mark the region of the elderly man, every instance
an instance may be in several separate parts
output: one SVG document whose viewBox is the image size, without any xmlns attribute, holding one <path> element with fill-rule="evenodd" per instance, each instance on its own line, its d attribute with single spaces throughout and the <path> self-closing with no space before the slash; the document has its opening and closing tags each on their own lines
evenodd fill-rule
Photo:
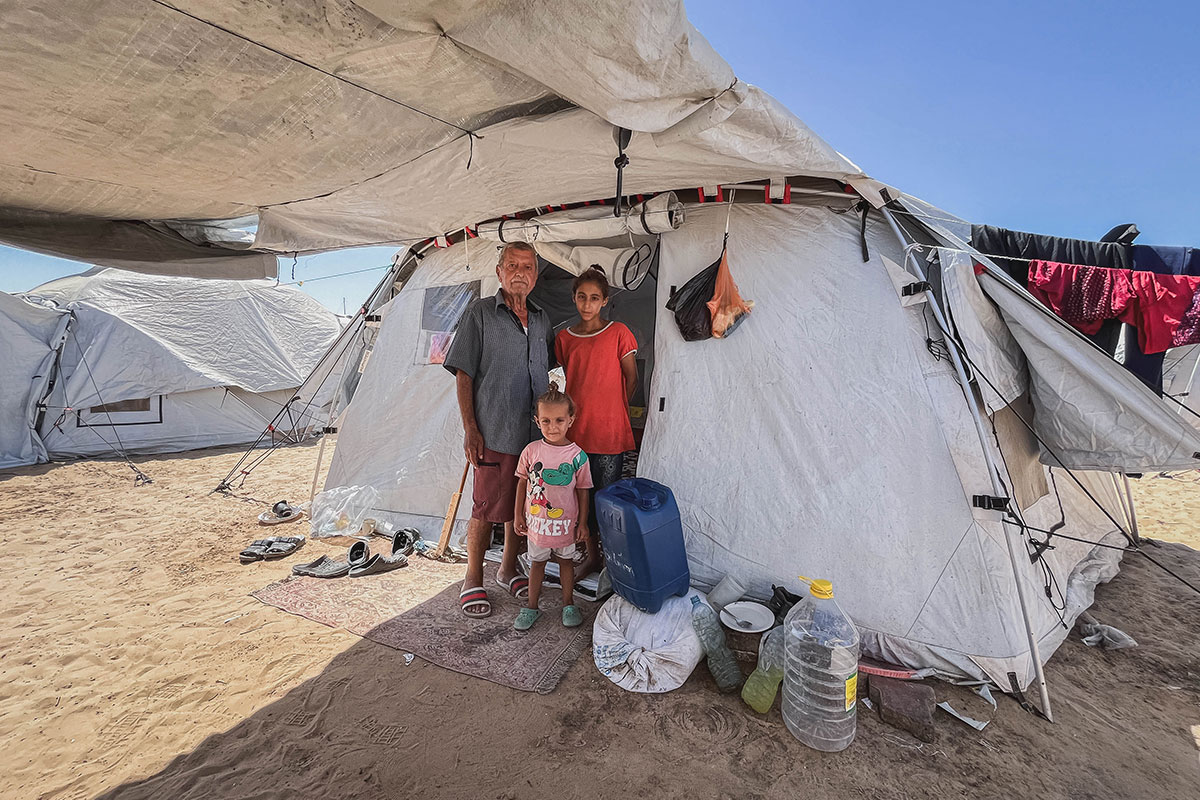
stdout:
<svg viewBox="0 0 1200 800">
<path fill-rule="evenodd" d="M 492 611 L 483 582 L 484 555 L 490 543 L 493 523 L 503 523 L 505 532 L 503 558 L 497 574 L 497 583 L 518 598 L 526 596 L 529 582 L 517 570 L 518 539 L 513 527 L 517 459 L 524 447 L 539 435 L 534 420 L 534 402 L 548 387 L 548 371 L 553 361 L 553 330 L 548 315 L 527 300 L 537 280 L 537 255 L 528 243 L 510 243 L 503 247 L 496 270 L 501 285 L 498 294 L 475 301 L 464 312 L 443 366 L 456 375 L 458 400 L 463 424 L 466 459 L 474 466 L 473 508 L 468 528 L 468 566 L 459 603 L 467 617 L 487 617 Z"/>
</svg>

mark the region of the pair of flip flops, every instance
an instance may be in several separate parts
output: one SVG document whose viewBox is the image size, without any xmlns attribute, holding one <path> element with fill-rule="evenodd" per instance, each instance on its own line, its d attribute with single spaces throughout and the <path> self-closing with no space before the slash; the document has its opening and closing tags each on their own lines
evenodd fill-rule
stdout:
<svg viewBox="0 0 1200 800">
<path fill-rule="evenodd" d="M 292 571 L 294 575 L 322 578 L 333 578 L 346 576 L 357 577 L 386 572 L 406 566 L 419 533 L 413 528 L 405 528 L 397 531 L 391 538 L 391 555 L 372 554 L 367 541 L 357 541 L 350 547 L 345 561 L 340 561 L 324 555 L 308 564 L 294 566 Z"/>
<path fill-rule="evenodd" d="M 486 590 L 480 586 L 464 589 L 460 594 L 460 603 L 463 614 L 470 618 L 485 618 L 491 615 L 491 606 Z M 528 595 L 529 582 L 527 577 L 519 574 L 505 581 L 497 577 L 496 584 L 504 588 L 514 597 L 518 599 L 525 599 Z"/>
<path fill-rule="evenodd" d="M 287 501 L 280 501 L 275 503 L 271 510 L 262 512 L 258 517 L 259 524 L 264 525 L 275 525 L 294 521 L 302 517 L 304 513 L 300 507 L 290 505 Z"/>
<path fill-rule="evenodd" d="M 302 547 L 305 541 L 305 536 L 294 536 L 290 537 L 271 537 L 253 542 L 239 554 L 239 560 L 244 564 L 265 560 L 275 560 L 287 557 Z"/>
<path fill-rule="evenodd" d="M 542 615 L 539 610 L 526 607 L 519 612 L 514 622 L 514 628 L 519 631 L 528 631 Z M 576 627 L 583 623 L 583 616 L 581 611 L 576 605 L 567 605 L 562 610 L 562 624 L 566 627 Z"/>
</svg>

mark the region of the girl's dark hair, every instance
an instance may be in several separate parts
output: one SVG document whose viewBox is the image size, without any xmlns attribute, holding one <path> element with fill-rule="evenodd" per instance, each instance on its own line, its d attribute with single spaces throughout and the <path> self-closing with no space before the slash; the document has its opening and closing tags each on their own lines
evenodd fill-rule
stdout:
<svg viewBox="0 0 1200 800">
<path fill-rule="evenodd" d="M 609 299 L 610 287 L 607 276 L 598 264 L 594 264 L 576 278 L 573 283 L 572 295 L 574 295 L 584 283 L 594 283 L 598 285 L 602 295 L 605 299 Z"/>
<path fill-rule="evenodd" d="M 536 403 L 536 407 L 540 410 L 541 404 L 566 404 L 570 415 L 575 417 L 576 413 L 576 407 L 574 402 L 568 394 L 559 390 L 557 382 L 551 381 L 548 390 L 538 397 Z"/>
</svg>

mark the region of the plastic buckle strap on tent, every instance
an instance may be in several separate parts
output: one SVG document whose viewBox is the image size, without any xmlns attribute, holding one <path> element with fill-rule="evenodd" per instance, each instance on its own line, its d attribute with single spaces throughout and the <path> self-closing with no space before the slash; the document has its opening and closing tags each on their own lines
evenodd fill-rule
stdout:
<svg viewBox="0 0 1200 800">
<path fill-rule="evenodd" d="M 918 281 L 906 285 L 902 288 L 901 293 L 902 297 L 908 297 L 927 292 L 932 291 L 932 284 L 927 281 Z"/>
<path fill-rule="evenodd" d="M 972 498 L 972 507 L 991 511 L 1010 512 L 1010 498 L 1005 496 L 983 495 L 974 495 Z"/>
<path fill-rule="evenodd" d="M 629 165 L 630 161 L 625 151 L 631 140 L 632 130 L 621 127 L 615 127 L 613 133 L 614 141 L 618 149 L 618 155 L 613 163 L 617 171 L 616 178 L 616 188 L 614 216 L 619 218 L 622 213 L 623 170 Z"/>
<path fill-rule="evenodd" d="M 447 235 L 442 235 L 434 238 L 434 248 L 443 249 L 450 247 L 450 243 Z"/>
<path fill-rule="evenodd" d="M 764 189 L 764 202 L 767 204 L 791 204 L 791 186 L 783 179 L 778 179 L 772 178 Z"/>
<path fill-rule="evenodd" d="M 860 214 L 860 238 L 862 262 L 867 263 L 870 259 L 870 255 L 866 239 L 867 216 L 870 208 L 869 204 L 866 200 L 862 200 L 855 206 Z"/>
<path fill-rule="evenodd" d="M 701 187 L 697 189 L 698 193 L 698 199 L 699 203 L 704 203 L 713 200 L 717 202 L 724 202 L 723 189 L 721 185 L 717 185 L 713 187 Z"/>
</svg>

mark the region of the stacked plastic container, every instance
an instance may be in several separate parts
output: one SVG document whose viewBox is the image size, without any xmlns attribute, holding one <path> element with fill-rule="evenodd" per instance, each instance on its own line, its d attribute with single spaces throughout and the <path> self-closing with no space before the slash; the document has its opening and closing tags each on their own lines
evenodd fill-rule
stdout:
<svg viewBox="0 0 1200 800">
<path fill-rule="evenodd" d="M 595 499 L 602 546 L 609 575 L 615 592 L 646 613 L 657 613 L 666 598 L 673 595 L 684 595 L 690 590 L 690 578 L 678 508 L 670 488 L 642 477 L 619 481 L 598 492 Z"/>
</svg>

